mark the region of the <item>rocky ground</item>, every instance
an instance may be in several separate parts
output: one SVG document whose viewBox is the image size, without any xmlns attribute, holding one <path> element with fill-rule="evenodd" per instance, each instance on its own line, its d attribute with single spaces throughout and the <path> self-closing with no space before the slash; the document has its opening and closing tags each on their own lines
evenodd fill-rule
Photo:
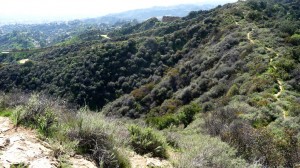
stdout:
<svg viewBox="0 0 300 168">
<path fill-rule="evenodd" d="M 133 152 L 129 152 L 128 154 L 129 158 L 132 168 L 154 168 L 152 167 L 159 168 L 173 168 L 172 164 L 169 161 L 160 159 L 158 158 L 153 158 L 146 156 L 148 155 L 142 156 L 137 154 Z"/>
<path fill-rule="evenodd" d="M 59 163 L 58 159 L 54 157 L 54 153 L 49 144 L 39 139 L 36 132 L 27 128 L 19 127 L 15 127 L 8 117 L 0 117 L 0 168 L 9 168 L 12 166 L 27 166 L 30 168 L 52 168 L 59 167 Z M 128 152 L 129 159 L 133 168 L 146 168 L 150 167 L 173 168 L 172 164 L 166 160 L 162 160 L 158 158 L 153 158 L 146 156 L 142 156 L 137 154 L 133 152 Z M 67 160 L 70 166 L 74 168 L 96 168 L 96 165 L 92 162 L 87 160 L 81 156 L 77 155 L 68 158 Z"/>
<path fill-rule="evenodd" d="M 53 151 L 49 144 L 38 139 L 35 131 L 27 129 L 21 127 L 15 128 L 9 119 L 10 118 L 0 117 L 0 167 L 8 168 L 14 165 L 17 166 L 27 166 L 30 168 L 51 168 L 59 166 L 59 162 L 53 155 Z M 94 163 L 85 159 L 81 156 L 73 156 L 68 158 L 69 165 L 75 168 L 91 168 L 96 167 Z"/>
</svg>

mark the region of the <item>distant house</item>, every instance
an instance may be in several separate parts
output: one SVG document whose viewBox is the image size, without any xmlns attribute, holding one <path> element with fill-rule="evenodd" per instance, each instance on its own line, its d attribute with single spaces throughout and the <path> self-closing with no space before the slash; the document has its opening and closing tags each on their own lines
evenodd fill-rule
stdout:
<svg viewBox="0 0 300 168">
<path fill-rule="evenodd" d="M 172 22 L 176 20 L 180 19 L 180 17 L 172 16 L 163 16 L 162 18 L 162 22 Z"/>
</svg>

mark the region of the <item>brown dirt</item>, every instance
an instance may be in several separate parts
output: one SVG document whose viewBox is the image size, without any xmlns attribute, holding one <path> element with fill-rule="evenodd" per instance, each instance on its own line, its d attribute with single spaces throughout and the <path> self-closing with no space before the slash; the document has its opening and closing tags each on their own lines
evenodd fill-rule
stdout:
<svg viewBox="0 0 300 168">
<path fill-rule="evenodd" d="M 173 168 L 172 164 L 169 161 L 158 158 L 152 158 L 146 155 L 144 156 L 139 155 L 133 152 L 127 152 L 129 157 L 129 158 L 132 168 L 154 168 L 152 167 L 159 168 Z"/>
<path fill-rule="evenodd" d="M 251 40 L 251 30 L 247 35 L 247 39 L 249 40 L 251 44 L 255 44 L 255 42 L 252 38 Z"/>
</svg>

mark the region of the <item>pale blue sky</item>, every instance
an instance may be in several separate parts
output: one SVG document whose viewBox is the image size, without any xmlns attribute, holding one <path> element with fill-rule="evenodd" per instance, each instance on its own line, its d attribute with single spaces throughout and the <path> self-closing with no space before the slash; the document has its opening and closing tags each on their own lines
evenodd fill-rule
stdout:
<svg viewBox="0 0 300 168">
<path fill-rule="evenodd" d="M 56 18 L 79 18 L 92 17 L 104 15 L 110 13 L 114 13 L 133 9 L 146 8 L 154 6 L 167 6 L 181 4 L 188 4 L 192 3 L 201 4 L 223 4 L 229 2 L 234 2 L 237 0 L 0 0 L 0 18 L 40 18 L 42 17 L 47 18 L 51 17 Z"/>
</svg>

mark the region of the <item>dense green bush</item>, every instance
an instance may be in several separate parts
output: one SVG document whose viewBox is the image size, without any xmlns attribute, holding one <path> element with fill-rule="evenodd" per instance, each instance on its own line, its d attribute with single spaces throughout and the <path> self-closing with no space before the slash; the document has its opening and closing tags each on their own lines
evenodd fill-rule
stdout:
<svg viewBox="0 0 300 168">
<path fill-rule="evenodd" d="M 247 2 L 247 5 L 253 9 L 253 10 L 257 10 L 260 11 L 266 8 L 267 6 L 267 2 L 265 1 L 260 1 L 262 0 L 257 1 L 253 0 L 251 0 Z"/>
<path fill-rule="evenodd" d="M 40 97 L 39 95 L 32 95 L 32 96 L 29 100 L 28 104 L 22 105 L 23 106 L 18 106 L 13 112 L 13 119 L 16 125 L 22 124 L 30 127 L 37 128 L 39 132 L 43 135 L 48 136 L 52 136 L 55 130 L 56 130 L 57 118 L 56 114 L 53 111 L 51 102 L 47 102 L 49 101 L 44 97 Z"/>
<path fill-rule="evenodd" d="M 150 128 L 142 128 L 136 125 L 133 125 L 128 128 L 128 129 L 131 135 L 130 138 L 130 143 L 133 148 L 137 153 L 141 154 L 145 154 L 149 153 L 153 155 L 155 157 L 167 158 L 168 157 L 166 147 L 166 143 L 164 138 L 160 135 L 154 132 L 154 130 Z"/>
<path fill-rule="evenodd" d="M 179 134 L 182 136 L 176 136 L 176 144 L 178 144 L 180 150 L 180 154 L 178 157 L 174 158 L 173 162 L 175 167 L 183 168 L 187 167 L 191 168 L 208 167 L 218 167 L 231 168 L 250 167 L 257 168 L 262 166 L 258 163 L 252 165 L 247 163 L 246 161 L 239 157 L 237 157 L 237 151 L 226 143 L 222 142 L 218 137 L 212 137 L 206 134 L 202 134 L 202 128 L 198 125 L 202 125 L 203 119 L 199 118 L 184 130 L 179 132 L 171 132 L 173 136 Z"/>
<path fill-rule="evenodd" d="M 57 124 L 57 119 L 56 114 L 53 113 L 50 109 L 46 109 L 45 113 L 37 118 L 37 125 L 38 131 L 42 134 L 46 136 L 54 136 L 51 134 L 54 134 L 54 129 L 56 122 Z"/>
<path fill-rule="evenodd" d="M 193 104 L 183 107 L 183 109 L 179 112 L 178 116 L 178 120 L 185 126 L 183 127 L 186 127 L 193 121 L 196 114 L 197 113 L 199 113 L 201 109 L 197 104 L 191 103 Z"/>
<path fill-rule="evenodd" d="M 239 89 L 237 85 L 235 84 L 233 85 L 232 85 L 230 89 L 228 91 L 226 95 L 227 96 L 229 97 L 234 96 L 239 94 Z"/>
<path fill-rule="evenodd" d="M 281 32 L 286 33 L 289 35 L 295 34 L 293 33 L 298 29 L 296 28 L 300 26 L 298 25 L 294 21 L 290 21 L 286 20 L 284 21 L 277 24 L 279 24 L 279 28 Z"/>
<path fill-rule="evenodd" d="M 4 111 L 4 109 L 0 109 L 0 116 L 5 117 L 10 117 L 12 115 L 12 111 L 10 110 L 5 109 Z"/>
<path fill-rule="evenodd" d="M 300 34 L 295 34 L 291 36 L 289 40 L 291 44 L 292 43 L 294 45 L 300 45 Z"/>
<path fill-rule="evenodd" d="M 295 47 L 297 48 L 293 48 L 291 52 L 292 54 L 292 58 L 299 62 L 300 62 L 300 47 Z"/>
<path fill-rule="evenodd" d="M 96 162 L 98 166 L 109 167 L 113 168 L 114 167 L 118 167 L 118 161 L 115 154 L 113 152 L 113 145 L 112 141 L 109 136 L 104 131 L 96 130 L 100 128 L 95 128 L 90 129 L 86 128 L 82 128 L 79 130 L 70 130 L 67 135 L 70 139 L 74 141 L 78 141 L 77 149 L 76 149 L 78 153 L 83 154 L 87 154 Z"/>
<path fill-rule="evenodd" d="M 100 167 L 119 168 L 126 168 L 131 166 L 126 155 L 120 151 L 125 143 L 125 139 L 129 137 L 125 136 L 128 134 L 126 128 L 122 129 L 116 124 L 112 121 L 109 122 L 105 121 L 105 117 L 99 113 L 95 113 L 90 111 L 85 107 L 76 112 L 76 115 L 69 114 L 68 118 L 64 119 L 66 123 L 61 123 L 62 125 L 60 132 L 66 138 L 71 141 L 76 142 L 75 151 L 80 154 L 86 155 L 92 160 Z M 124 134 L 124 129 L 126 131 Z M 114 133 L 119 132 L 116 134 Z"/>
<path fill-rule="evenodd" d="M 262 16 L 261 13 L 260 13 L 256 11 L 254 11 L 250 12 L 247 16 L 247 18 L 253 21 L 259 21 L 260 20 Z"/>
<path fill-rule="evenodd" d="M 242 156 L 249 161 L 260 158 L 263 159 L 261 163 L 264 165 L 277 166 L 279 165 L 292 164 L 296 163 L 294 158 L 297 158 L 297 154 L 289 152 L 290 148 L 286 147 L 293 144 L 286 145 L 291 141 L 290 139 L 296 138 L 294 134 L 290 137 L 286 135 L 286 130 L 280 126 L 277 128 L 276 124 L 270 124 L 271 122 L 276 123 L 272 117 L 267 115 L 275 115 L 273 114 L 266 114 L 271 109 L 261 108 L 267 110 L 261 113 L 258 113 L 258 109 L 252 107 L 246 104 L 240 103 L 230 103 L 229 105 L 221 109 L 217 109 L 205 118 L 205 126 L 208 132 L 212 135 L 219 135 L 223 141 L 227 142 L 238 150 L 238 155 Z M 259 114 L 259 116 L 255 116 L 255 112 Z M 286 153 L 290 153 L 290 156 L 285 155 Z M 292 145 L 298 146 L 300 144 L 295 144 Z M 251 124 L 250 121 L 254 121 Z M 296 125 L 290 123 L 292 125 Z M 285 147 L 281 146 L 284 145 Z"/>
<path fill-rule="evenodd" d="M 154 127 L 160 130 L 167 128 L 173 125 L 176 126 L 177 126 L 181 123 L 180 122 L 175 114 L 166 114 L 166 115 L 154 117 L 149 117 L 146 119 L 146 123 L 149 125 Z"/>
<path fill-rule="evenodd" d="M 76 153 L 85 155 L 95 162 L 99 166 L 115 168 L 126 168 L 131 166 L 126 155 L 118 150 L 125 142 L 126 137 L 124 135 L 128 134 L 127 129 L 122 130 L 118 125 L 114 125 L 113 122 L 108 123 L 102 114 L 90 112 L 87 108 L 82 108 L 79 110 L 72 109 L 63 103 L 56 100 L 54 101 L 43 95 L 39 95 L 33 94 L 27 103 L 23 102 L 23 104 L 16 107 L 8 106 L 5 108 L 14 108 L 11 116 L 14 122 L 17 126 L 22 125 L 34 128 L 43 136 L 40 137 L 48 139 L 53 146 L 54 156 L 57 158 L 64 157 L 64 155 L 73 155 Z M 111 133 L 117 131 L 122 132 L 122 137 Z M 21 96 L 20 92 L 18 95 Z"/>
<path fill-rule="evenodd" d="M 187 105 L 185 106 L 176 113 L 174 114 L 166 114 L 162 116 L 152 117 L 150 117 L 146 118 L 146 123 L 158 129 L 164 129 L 169 127 L 173 125 L 174 126 L 178 126 L 182 125 L 185 127 L 186 127 L 194 120 L 194 116 L 201 111 L 201 108 L 196 104 L 192 103 L 191 105 Z"/>
</svg>

